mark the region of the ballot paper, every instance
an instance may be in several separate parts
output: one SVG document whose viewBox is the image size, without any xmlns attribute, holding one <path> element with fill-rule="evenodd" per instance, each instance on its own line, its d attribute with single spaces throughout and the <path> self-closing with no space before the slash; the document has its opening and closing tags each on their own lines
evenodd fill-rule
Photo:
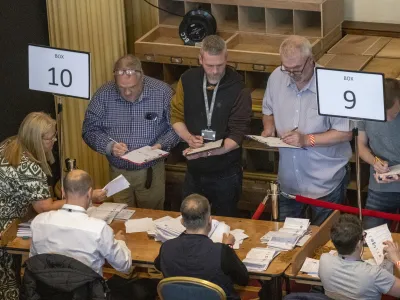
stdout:
<svg viewBox="0 0 400 300">
<path fill-rule="evenodd" d="M 126 232 L 127 233 L 148 232 L 146 231 L 153 230 L 154 230 L 154 223 L 152 219 L 153 218 L 143 218 L 139 219 L 131 219 L 125 222 Z"/>
<path fill-rule="evenodd" d="M 87 214 L 91 217 L 100 219 L 106 221 L 108 225 L 109 224 L 113 221 L 120 211 L 127 207 L 127 204 L 122 203 L 118 203 L 106 202 L 97 207 L 92 206 L 87 210 Z"/>
<path fill-rule="evenodd" d="M 211 235 L 209 234 L 210 239 L 215 243 L 221 243 L 223 239 L 223 235 L 225 234 L 229 234 L 230 230 L 230 226 L 224 223 L 224 222 L 220 222 L 217 221 L 212 223 L 217 224 L 215 229 L 214 230 Z"/>
<path fill-rule="evenodd" d="M 318 278 L 319 260 L 307 257 L 304 262 L 302 267 L 300 270 L 300 272 L 302 272 L 306 273 L 311 276 L 314 277 Z"/>
<path fill-rule="evenodd" d="M 107 184 L 107 185 L 102 189 L 107 191 L 107 197 L 109 197 L 123 190 L 127 189 L 130 185 L 129 183 L 123 175 L 120 175 L 114 179 Z"/>
<path fill-rule="evenodd" d="M 389 240 L 389 241 L 393 241 L 391 234 L 388 228 L 387 224 L 384 224 L 367 230 L 365 230 L 366 234 L 366 241 L 369 248 L 375 260 L 377 265 L 379 265 L 383 262 L 384 258 L 383 250 L 384 246 L 383 242 Z"/>
<path fill-rule="evenodd" d="M 164 242 L 171 239 L 175 238 L 182 234 L 186 229 L 182 224 L 181 221 L 181 217 L 176 217 L 178 218 L 175 218 L 160 220 L 154 223 L 155 227 L 155 240 L 158 241 Z"/>
<path fill-rule="evenodd" d="M 261 143 L 266 145 L 270 147 L 277 148 L 294 148 L 301 149 L 300 147 L 294 146 L 288 144 L 283 142 L 280 138 L 276 137 L 265 137 L 254 135 L 247 135 L 247 137 Z"/>
<path fill-rule="evenodd" d="M 252 248 L 247 254 L 245 260 L 244 258 L 243 263 L 249 271 L 261 272 L 267 269 L 272 260 L 280 253 L 277 251 L 265 248 L 257 247 L 256 248 Z"/>
<path fill-rule="evenodd" d="M 140 148 L 132 151 L 122 156 L 121 157 L 121 158 L 129 161 L 135 164 L 140 165 L 144 164 L 163 157 L 167 156 L 169 153 L 165 151 L 158 149 L 153 149 L 149 146 L 145 146 L 145 147 Z"/>
<path fill-rule="evenodd" d="M 132 217 L 135 212 L 135 210 L 127 209 L 123 209 L 115 216 L 115 220 L 124 220 L 124 221 L 128 220 Z"/>
<path fill-rule="evenodd" d="M 400 175 L 400 164 L 398 165 L 396 165 L 389 167 L 389 172 L 385 173 L 379 174 L 379 176 L 384 177 L 396 175 Z"/>
<path fill-rule="evenodd" d="M 248 238 L 249 236 L 243 232 L 245 231 L 241 229 L 236 229 L 231 231 L 230 230 L 230 234 L 232 234 L 235 238 L 235 242 L 232 248 L 236 250 L 239 249 L 241 244 L 243 243 L 244 239 Z"/>
<path fill-rule="evenodd" d="M 194 154 L 203 152 L 208 151 L 219 148 L 221 148 L 223 143 L 223 139 L 219 140 L 212 142 L 205 143 L 202 147 L 193 149 L 190 149 L 190 151 L 186 153 L 186 156 L 189 156 Z"/>
<path fill-rule="evenodd" d="M 296 244 L 296 246 L 302 247 L 311 237 L 311 234 L 307 234 L 305 235 L 301 238 L 300 238 Z"/>
</svg>

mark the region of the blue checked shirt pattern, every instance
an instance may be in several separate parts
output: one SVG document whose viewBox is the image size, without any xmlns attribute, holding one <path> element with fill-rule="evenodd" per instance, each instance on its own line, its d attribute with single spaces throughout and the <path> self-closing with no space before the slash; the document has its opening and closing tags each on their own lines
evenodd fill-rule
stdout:
<svg viewBox="0 0 400 300">
<path fill-rule="evenodd" d="M 156 164 L 159 161 L 153 161 L 139 166 L 118 157 L 111 155 L 112 142 L 110 138 L 127 145 L 129 151 L 149 145 L 151 146 L 158 143 L 162 145 L 162 149 L 167 151 L 176 146 L 180 139 L 173 129 L 170 123 L 170 102 L 173 94 L 173 90 L 166 83 L 144 75 L 144 86 L 142 94 L 137 101 L 131 102 L 124 100 L 121 96 L 115 81 L 109 82 L 100 87 L 93 97 L 87 109 L 83 123 L 82 136 L 85 142 L 94 150 L 106 156 L 110 164 L 118 169 L 133 170 L 144 169 Z"/>
</svg>

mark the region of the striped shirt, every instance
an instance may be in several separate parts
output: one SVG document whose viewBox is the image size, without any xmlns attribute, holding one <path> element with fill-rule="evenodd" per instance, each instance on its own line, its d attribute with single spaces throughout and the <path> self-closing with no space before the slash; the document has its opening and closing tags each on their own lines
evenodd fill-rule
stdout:
<svg viewBox="0 0 400 300">
<path fill-rule="evenodd" d="M 143 91 L 139 99 L 133 102 L 129 102 L 122 98 L 115 82 L 109 82 L 100 87 L 93 97 L 87 109 L 83 123 L 82 136 L 85 142 L 94 150 L 102 154 L 106 155 L 110 164 L 119 169 L 134 170 L 147 168 L 157 163 L 159 161 L 153 161 L 149 163 L 139 166 L 117 157 L 111 156 L 111 151 L 113 143 L 110 138 L 118 142 L 125 143 L 130 151 L 148 145 L 161 144 L 163 150 L 168 151 L 175 146 L 179 141 L 179 136 L 177 136 L 170 123 L 170 102 L 174 91 L 165 83 L 145 75 Z"/>
<path fill-rule="evenodd" d="M 329 146 L 319 146 L 305 150 L 285 148 L 278 149 L 280 155 L 278 177 L 280 185 L 282 191 L 291 194 L 299 194 L 307 197 L 318 198 L 324 197 L 334 190 L 341 182 L 345 175 L 345 167 L 353 153 L 349 142 L 343 142 Z M 342 118 L 322 116 L 318 115 L 315 72 L 309 83 L 300 91 L 289 75 L 283 73 L 278 66 L 270 76 L 263 101 L 263 115 L 274 115 L 275 126 L 279 137 L 297 127 L 299 132 L 303 134 L 314 134 L 323 133 L 330 130 L 345 131 L 352 131 L 352 124 L 350 120 Z"/>
</svg>

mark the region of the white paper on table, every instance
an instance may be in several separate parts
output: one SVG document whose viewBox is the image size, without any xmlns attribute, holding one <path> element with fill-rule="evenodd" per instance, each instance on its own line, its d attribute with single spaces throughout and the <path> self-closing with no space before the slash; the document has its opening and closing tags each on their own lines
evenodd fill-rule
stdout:
<svg viewBox="0 0 400 300">
<path fill-rule="evenodd" d="M 389 167 L 389 172 L 385 173 L 379 174 L 379 176 L 385 176 L 385 177 L 387 176 L 400 175 L 400 164 L 398 165 L 396 165 Z"/>
<path fill-rule="evenodd" d="M 108 183 L 103 189 L 103 190 L 107 190 L 107 197 L 109 197 L 123 190 L 127 189 L 130 185 L 129 183 L 123 175 L 122 174 L 120 175 Z"/>
<path fill-rule="evenodd" d="M 385 245 L 384 246 L 383 242 L 388 240 L 393 241 L 391 234 L 388 228 L 387 224 L 384 224 L 367 230 L 365 230 L 366 234 L 366 241 L 369 248 L 377 264 L 377 265 L 381 265 L 384 259 L 383 249 Z"/>
<path fill-rule="evenodd" d="M 293 146 L 283 142 L 280 138 L 276 137 L 265 137 L 254 135 L 248 135 L 246 136 L 256 141 L 266 145 L 270 147 L 279 148 L 295 148 L 299 149 L 301 147 Z"/>
<path fill-rule="evenodd" d="M 115 219 L 122 220 L 128 220 L 132 217 L 135 212 L 135 210 L 128 209 L 124 209 L 120 211 L 115 217 Z"/>
<path fill-rule="evenodd" d="M 306 229 L 308 228 L 310 224 L 310 220 L 309 219 L 297 218 L 293 218 L 287 217 L 285 220 L 283 228 L 302 229 Z"/>
<path fill-rule="evenodd" d="M 185 155 L 188 156 L 192 155 L 194 154 L 211 150 L 219 148 L 221 148 L 223 143 L 223 139 L 219 140 L 212 142 L 205 143 L 202 147 L 198 148 L 192 149 Z"/>
<path fill-rule="evenodd" d="M 127 233 L 144 232 L 155 229 L 154 228 L 154 223 L 152 219 L 153 218 L 143 218 L 139 219 L 132 219 L 125 222 L 126 231 Z"/>
<path fill-rule="evenodd" d="M 148 146 L 144 146 L 144 147 L 133 150 L 122 156 L 121 157 L 121 158 L 129 161 L 135 164 L 141 165 L 168 155 L 170 153 L 159 149 L 152 149 L 152 147 Z"/>
<path fill-rule="evenodd" d="M 310 274 L 318 274 L 319 264 L 319 260 L 307 257 L 304 262 L 302 268 L 299 270 L 302 272 Z"/>
<path fill-rule="evenodd" d="M 223 222 L 219 222 L 216 228 L 210 237 L 211 240 L 215 243 L 221 243 L 223 238 L 223 234 L 226 233 L 226 234 L 230 232 L 230 226 Z"/>
<path fill-rule="evenodd" d="M 127 207 L 128 205 L 124 203 L 105 202 L 104 202 L 99 206 L 97 208 L 98 210 L 113 211 L 119 212 Z"/>
</svg>

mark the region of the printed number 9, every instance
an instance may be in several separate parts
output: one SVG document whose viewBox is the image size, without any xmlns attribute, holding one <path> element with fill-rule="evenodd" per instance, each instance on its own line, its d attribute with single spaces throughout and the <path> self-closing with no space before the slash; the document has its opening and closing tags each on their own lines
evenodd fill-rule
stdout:
<svg viewBox="0 0 400 300">
<path fill-rule="evenodd" d="M 349 91 L 345 91 L 344 93 L 344 97 L 345 101 L 352 103 L 352 105 L 350 106 L 345 106 L 346 109 L 353 109 L 355 107 L 356 103 L 356 97 L 354 93 L 355 92 Z M 349 100 L 349 95 L 351 95 L 351 97 Z"/>
</svg>

